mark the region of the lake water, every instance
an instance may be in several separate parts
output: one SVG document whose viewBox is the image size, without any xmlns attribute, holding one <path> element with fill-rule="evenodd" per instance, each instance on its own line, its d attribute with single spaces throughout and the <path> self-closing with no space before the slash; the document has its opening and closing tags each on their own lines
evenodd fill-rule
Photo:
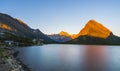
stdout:
<svg viewBox="0 0 120 71">
<path fill-rule="evenodd" d="M 17 52 L 17 50 L 20 51 L 18 57 L 21 60 L 33 70 L 31 71 L 120 71 L 120 46 L 107 46 L 89 45 L 77 45 L 59 44 L 48 44 L 50 45 L 36 46 L 24 47 L 20 48 L 20 47 L 15 49 Z"/>
</svg>

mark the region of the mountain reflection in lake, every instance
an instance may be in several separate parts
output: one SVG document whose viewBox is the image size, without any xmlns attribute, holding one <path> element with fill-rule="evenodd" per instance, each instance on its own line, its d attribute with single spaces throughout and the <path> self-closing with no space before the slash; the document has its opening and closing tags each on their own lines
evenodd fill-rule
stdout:
<svg viewBox="0 0 120 71">
<path fill-rule="evenodd" d="M 19 48 L 15 48 L 16 51 L 20 51 L 18 58 L 19 58 L 33 70 L 31 71 L 120 71 L 120 50 L 119 46 L 106 46 L 88 45 L 74 45 L 56 44 L 52 44 L 48 45 L 38 46 L 25 47 Z"/>
<path fill-rule="evenodd" d="M 108 58 L 107 53 L 108 55 L 106 48 L 99 46 L 86 46 L 86 47 L 85 51 L 84 56 L 85 54 L 83 64 L 84 66 L 83 67 L 85 71 L 105 71 L 107 67 L 106 68 L 108 59 L 106 58 Z"/>
</svg>

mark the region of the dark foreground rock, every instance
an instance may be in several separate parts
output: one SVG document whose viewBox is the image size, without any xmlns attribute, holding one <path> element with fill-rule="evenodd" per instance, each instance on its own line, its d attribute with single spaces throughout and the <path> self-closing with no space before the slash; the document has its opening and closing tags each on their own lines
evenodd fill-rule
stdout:
<svg viewBox="0 0 120 71">
<path fill-rule="evenodd" d="M 8 47 L 1 47 L 0 45 L 0 71 L 31 71 L 30 68 L 27 67 L 27 65 L 23 64 L 20 60 L 15 58 L 16 55 L 17 57 L 18 52 L 14 52 L 14 50 L 12 48 Z"/>
</svg>

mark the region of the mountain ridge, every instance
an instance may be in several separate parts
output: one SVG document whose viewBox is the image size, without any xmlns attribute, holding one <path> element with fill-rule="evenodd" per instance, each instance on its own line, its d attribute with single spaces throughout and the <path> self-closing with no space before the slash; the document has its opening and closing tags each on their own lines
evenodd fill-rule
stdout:
<svg viewBox="0 0 120 71">
<path fill-rule="evenodd" d="M 62 36 L 71 37 L 71 36 L 68 32 L 62 31 L 58 33 L 61 37 Z"/>
<path fill-rule="evenodd" d="M 118 45 L 120 45 L 120 37 L 117 36 L 113 34 L 111 30 L 110 30 L 100 23 L 94 20 L 89 20 L 84 27 L 85 28 L 82 28 L 78 34 L 74 34 L 72 35 L 64 31 L 59 32 L 58 34 L 48 35 L 45 34 L 38 29 L 33 29 L 30 27 L 25 23 L 22 20 L 14 18 L 6 14 L 0 13 L 0 34 L 2 30 L 2 32 L 5 32 L 14 34 L 18 36 L 22 36 L 24 39 L 24 37 L 32 39 L 42 40 L 45 43 L 57 43 L 55 42 L 70 44 L 96 44 L 115 45 L 113 44 Z M 0 38 L 1 40 L 1 35 Z"/>
<path fill-rule="evenodd" d="M 99 23 L 94 20 L 89 20 L 91 21 L 88 21 L 84 28 L 76 35 L 75 34 L 76 38 L 66 42 L 64 43 L 71 44 L 87 44 L 92 45 L 90 44 L 95 45 L 120 45 L 120 37 L 119 37 L 115 35 L 107 28 L 100 23 Z"/>
<path fill-rule="evenodd" d="M 56 40 L 54 41 L 61 43 L 59 42 L 64 42 L 68 41 L 72 39 L 70 34 L 64 31 L 59 32 L 58 34 L 54 34 L 48 35 L 51 39 Z"/>
<path fill-rule="evenodd" d="M 2 29 L 2 31 L 11 33 L 11 32 L 15 34 L 16 35 L 29 38 L 32 39 L 40 39 L 44 40 L 45 43 L 50 43 L 55 41 L 51 39 L 46 35 L 39 30 L 37 29 L 33 29 L 27 25 L 27 24 L 22 21 L 12 17 L 6 14 L 0 13 L 0 25 L 3 24 L 9 26 L 11 29 L 12 27 L 12 30 L 8 30 L 2 27 L 2 28 L 0 28 L 1 29 Z"/>
<path fill-rule="evenodd" d="M 106 38 L 110 35 L 111 31 L 100 23 L 99 23 L 96 21 L 92 19 L 93 20 L 89 20 L 84 27 L 85 28 L 82 28 L 78 34 L 72 34 L 72 35 L 64 31 L 59 32 L 58 35 L 60 35 L 59 37 L 60 39 L 60 36 L 70 37 L 71 39 L 75 39 L 81 36 L 88 36 L 100 38 Z M 55 35 L 57 34 L 53 34 L 50 36 L 54 37 L 55 36 L 57 38 Z M 54 39 L 53 37 L 52 39 Z"/>
</svg>

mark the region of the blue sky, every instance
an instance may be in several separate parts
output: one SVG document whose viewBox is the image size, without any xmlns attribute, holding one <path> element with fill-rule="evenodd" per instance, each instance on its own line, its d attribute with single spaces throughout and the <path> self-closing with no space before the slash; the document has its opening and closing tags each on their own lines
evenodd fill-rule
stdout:
<svg viewBox="0 0 120 71">
<path fill-rule="evenodd" d="M 93 19 L 101 23 L 111 30 L 113 33 L 119 36 L 120 36 L 120 7 L 120 0 L 0 0 L 0 11 L 1 13 L 5 13 L 11 15 L 12 17 L 21 19 L 25 22 L 31 27 L 35 29 L 39 28 L 40 30 L 46 34 L 57 33 L 61 31 L 66 31 L 70 33 L 78 33 L 90 19 Z"/>
</svg>

